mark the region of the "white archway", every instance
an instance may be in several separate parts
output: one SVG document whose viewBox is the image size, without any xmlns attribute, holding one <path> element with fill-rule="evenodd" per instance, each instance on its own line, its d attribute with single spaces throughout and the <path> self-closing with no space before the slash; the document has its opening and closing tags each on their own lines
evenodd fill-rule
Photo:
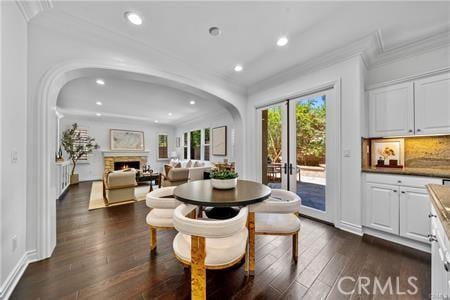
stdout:
<svg viewBox="0 0 450 300">
<path fill-rule="evenodd" d="M 83 76 L 87 70 L 99 69 L 127 72 L 143 78 L 165 80 L 169 85 L 195 94 L 212 97 L 226 106 L 231 113 L 236 125 L 235 139 L 236 143 L 236 164 L 241 174 L 245 174 L 243 168 L 244 157 L 245 123 L 242 118 L 245 114 L 245 103 L 240 102 L 239 97 L 233 97 L 233 94 L 217 86 L 211 86 L 206 83 L 187 78 L 179 75 L 165 72 L 155 68 L 144 67 L 137 65 L 128 65 L 113 61 L 106 61 L 102 62 L 96 61 L 78 60 L 59 65 L 46 72 L 39 82 L 35 98 L 31 96 L 28 108 L 27 153 L 28 162 L 27 185 L 27 240 L 29 249 L 36 249 L 36 259 L 42 259 L 50 257 L 56 244 L 56 195 L 54 157 L 56 146 L 56 133 L 55 110 L 58 95 L 61 89 L 67 82 Z"/>
</svg>

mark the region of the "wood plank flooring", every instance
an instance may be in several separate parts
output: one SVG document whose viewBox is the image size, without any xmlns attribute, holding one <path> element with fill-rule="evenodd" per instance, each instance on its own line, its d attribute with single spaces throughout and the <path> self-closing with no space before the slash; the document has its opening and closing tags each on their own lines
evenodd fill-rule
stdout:
<svg viewBox="0 0 450 300">
<path fill-rule="evenodd" d="M 69 192 L 57 205 L 57 246 L 52 257 L 46 260 L 30 264 L 10 299 L 190 299 L 190 272 L 175 259 L 172 250 L 172 242 L 176 231 L 159 231 L 157 253 L 149 253 L 149 237 L 145 217 L 148 211 L 144 201 L 137 203 L 91 211 L 87 210 L 91 183 L 87 182 L 70 188 Z M 430 258 L 428 254 L 395 245 L 373 238 L 361 238 L 318 222 L 303 218 L 299 242 L 299 264 L 294 264 L 291 253 L 291 241 L 290 237 L 256 236 L 256 277 L 248 279 L 244 276 L 243 263 L 229 270 L 207 272 L 207 294 L 210 299 L 395 299 L 428 299 L 430 292 Z M 401 296 L 360 293 L 345 295 L 339 292 L 337 281 L 346 276 L 366 276 L 372 281 L 368 287 L 372 288 L 375 277 L 383 284 L 391 277 L 395 288 L 395 277 L 399 275 L 401 292 L 408 288 L 407 276 L 417 276 L 418 294 Z M 350 291 L 357 286 L 352 280 L 344 280 L 342 286 L 345 291 Z"/>
</svg>

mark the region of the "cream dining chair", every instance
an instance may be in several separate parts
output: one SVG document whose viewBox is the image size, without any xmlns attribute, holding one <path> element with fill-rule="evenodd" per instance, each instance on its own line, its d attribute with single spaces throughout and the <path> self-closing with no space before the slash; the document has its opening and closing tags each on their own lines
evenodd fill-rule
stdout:
<svg viewBox="0 0 450 300">
<path fill-rule="evenodd" d="M 174 210 L 174 225 L 178 233 L 173 242 L 173 247 L 176 258 L 186 266 L 191 266 L 191 299 L 206 299 L 206 269 L 225 269 L 237 264 L 244 258 L 246 253 L 248 232 L 246 226 L 248 210 L 246 207 L 240 209 L 239 213 L 235 217 L 225 220 L 203 219 L 194 219 L 196 206 L 190 205 L 182 204 Z"/>
<path fill-rule="evenodd" d="M 293 250 L 292 248 L 293 259 L 297 262 L 298 254 L 298 235 L 301 225 L 298 215 L 300 208 L 300 197 L 296 194 L 289 191 L 278 189 L 272 189 L 271 196 L 265 201 L 255 204 L 249 206 L 248 226 L 249 230 L 249 258 L 248 271 L 250 275 L 254 275 L 255 261 L 255 235 L 271 235 L 292 236 Z"/>
<path fill-rule="evenodd" d="M 181 203 L 174 198 L 173 193 L 175 186 L 169 187 L 160 188 L 151 192 L 147 194 L 146 199 L 146 205 L 152 210 L 147 214 L 146 221 L 149 227 L 150 235 L 150 251 L 154 250 L 157 246 L 157 229 L 174 229 L 173 220 L 173 213 L 175 208 L 181 204 Z"/>
</svg>

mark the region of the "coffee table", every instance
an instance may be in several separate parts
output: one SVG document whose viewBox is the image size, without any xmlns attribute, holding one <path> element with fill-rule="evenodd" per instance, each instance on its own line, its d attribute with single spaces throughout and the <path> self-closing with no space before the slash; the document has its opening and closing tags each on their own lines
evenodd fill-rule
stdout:
<svg viewBox="0 0 450 300">
<path fill-rule="evenodd" d="M 153 182 L 154 180 L 156 184 L 159 185 L 160 175 L 160 173 L 139 173 L 139 176 L 137 173 L 136 177 L 136 181 L 139 183 L 142 182 L 149 182 L 150 188 L 150 192 L 153 191 Z"/>
</svg>

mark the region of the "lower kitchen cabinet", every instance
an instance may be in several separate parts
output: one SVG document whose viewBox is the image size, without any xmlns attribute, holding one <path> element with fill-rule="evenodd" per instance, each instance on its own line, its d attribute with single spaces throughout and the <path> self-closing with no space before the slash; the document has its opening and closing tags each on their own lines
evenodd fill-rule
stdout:
<svg viewBox="0 0 450 300">
<path fill-rule="evenodd" d="M 366 201 L 365 206 L 366 226 L 386 232 L 394 234 L 398 234 L 399 228 L 398 216 L 399 212 L 398 191 L 396 186 L 391 185 L 367 183 L 366 186 Z"/>
<path fill-rule="evenodd" d="M 400 214 L 399 218 L 400 222 L 400 236 L 426 243 L 428 243 L 428 237 L 430 225 L 430 221 L 428 215 L 430 203 L 429 196 L 426 190 L 419 188 L 401 187 L 399 201 Z"/>
</svg>

